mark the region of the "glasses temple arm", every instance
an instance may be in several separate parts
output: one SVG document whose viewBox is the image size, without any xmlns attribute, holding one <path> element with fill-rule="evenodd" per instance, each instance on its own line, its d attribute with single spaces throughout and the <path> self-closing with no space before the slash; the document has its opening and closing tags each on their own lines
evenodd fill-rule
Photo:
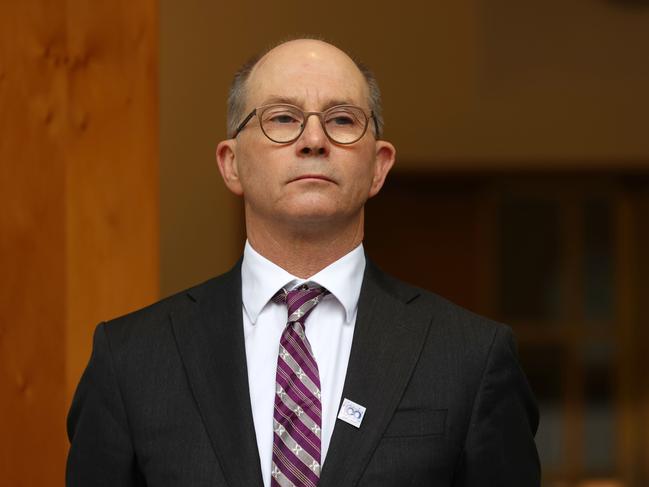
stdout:
<svg viewBox="0 0 649 487">
<path fill-rule="evenodd" d="M 257 109 L 255 107 L 248 115 L 239 125 L 236 129 L 234 133 L 231 138 L 235 138 L 250 120 L 256 113 Z"/>
</svg>

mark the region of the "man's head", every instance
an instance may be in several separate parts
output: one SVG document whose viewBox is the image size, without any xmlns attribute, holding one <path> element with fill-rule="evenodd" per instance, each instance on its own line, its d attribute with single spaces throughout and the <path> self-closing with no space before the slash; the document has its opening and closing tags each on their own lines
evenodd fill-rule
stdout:
<svg viewBox="0 0 649 487">
<path fill-rule="evenodd" d="M 220 143 L 217 149 L 217 160 L 226 185 L 233 192 L 244 197 L 249 237 L 258 227 L 291 226 L 296 230 L 332 229 L 357 224 L 362 228 L 364 202 L 379 191 L 394 160 L 395 151 L 391 143 L 378 139 L 372 122 L 360 140 L 348 145 L 338 144 L 327 136 L 318 116 L 309 116 L 304 123 L 304 130 L 296 140 L 284 144 L 271 141 L 261 129 L 259 116 L 253 115 L 243 129 L 234 137 Z M 281 44 L 260 57 L 248 70 L 239 93 L 232 104 L 230 136 L 234 135 L 235 129 L 247 115 L 257 108 L 278 103 L 292 104 L 305 112 L 321 112 L 338 105 L 353 105 L 359 107 L 368 118 L 372 111 L 371 89 L 364 74 L 349 56 L 334 46 L 318 40 L 300 39 Z"/>
</svg>

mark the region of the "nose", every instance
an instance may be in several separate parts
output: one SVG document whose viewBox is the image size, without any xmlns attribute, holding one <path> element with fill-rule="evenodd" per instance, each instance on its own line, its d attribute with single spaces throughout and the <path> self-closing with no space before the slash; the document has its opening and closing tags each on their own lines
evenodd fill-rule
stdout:
<svg viewBox="0 0 649 487">
<path fill-rule="evenodd" d="M 296 149 L 299 154 L 303 156 L 324 156 L 328 155 L 330 148 L 330 142 L 323 128 L 320 120 L 318 116 L 314 114 L 310 114 L 305 121 L 305 126 L 303 131 L 296 143 Z"/>
</svg>

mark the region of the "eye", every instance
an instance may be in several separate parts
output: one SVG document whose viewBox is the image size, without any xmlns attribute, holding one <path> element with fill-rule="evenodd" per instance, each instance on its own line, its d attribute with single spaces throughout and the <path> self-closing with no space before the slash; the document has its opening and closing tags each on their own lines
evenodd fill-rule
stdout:
<svg viewBox="0 0 649 487">
<path fill-rule="evenodd" d="M 287 124 L 299 121 L 291 114 L 278 114 L 273 116 L 273 117 L 268 120 L 271 122 L 281 124 Z"/>
<path fill-rule="evenodd" d="M 301 118 L 299 114 L 292 110 L 287 109 L 284 107 L 278 107 L 276 108 L 268 109 L 263 115 L 263 123 L 271 125 L 286 125 L 290 124 L 301 123 Z"/>
<path fill-rule="evenodd" d="M 354 124 L 354 121 L 352 117 L 348 115 L 338 115 L 334 117 L 328 120 L 328 121 L 333 123 L 337 125 L 349 125 Z"/>
<path fill-rule="evenodd" d="M 349 127 L 358 125 L 362 125 L 361 119 L 361 115 L 355 112 L 348 109 L 335 109 L 330 112 L 326 114 L 326 122 L 328 126 L 337 127 Z"/>
</svg>

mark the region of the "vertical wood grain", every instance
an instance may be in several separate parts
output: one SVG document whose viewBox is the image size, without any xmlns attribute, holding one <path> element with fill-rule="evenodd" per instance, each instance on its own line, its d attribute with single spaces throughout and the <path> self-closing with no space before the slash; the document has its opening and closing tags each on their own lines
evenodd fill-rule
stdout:
<svg viewBox="0 0 649 487">
<path fill-rule="evenodd" d="M 73 391 L 90 352 L 92 330 L 97 322 L 150 303 L 158 294 L 157 35 L 157 4 L 155 0 L 99 2 L 24 0 L 22 2 L 0 1 L 0 268 L 0 484 L 14 487 L 62 485 L 66 458 L 65 414 Z"/>
<path fill-rule="evenodd" d="M 159 278 L 157 112 L 157 17 L 155 0 L 96 2 L 68 0 L 69 74 L 67 169 L 67 262 L 68 288 L 67 369 L 68 398 L 71 395 L 88 358 L 92 332 L 98 321 L 108 319 L 154 301 L 157 296 Z"/>
<path fill-rule="evenodd" d="M 66 75 L 62 61 L 66 48 L 65 17 L 57 2 L 26 1 L 22 2 L 3 2 L 0 23 L 0 197 L 0 377 L 0 468 L 2 485 L 20 486 L 61 484 L 66 448 L 64 429 L 66 377 L 65 373 L 65 326 L 66 308 L 65 243 L 65 155 L 64 151 Z"/>
</svg>

